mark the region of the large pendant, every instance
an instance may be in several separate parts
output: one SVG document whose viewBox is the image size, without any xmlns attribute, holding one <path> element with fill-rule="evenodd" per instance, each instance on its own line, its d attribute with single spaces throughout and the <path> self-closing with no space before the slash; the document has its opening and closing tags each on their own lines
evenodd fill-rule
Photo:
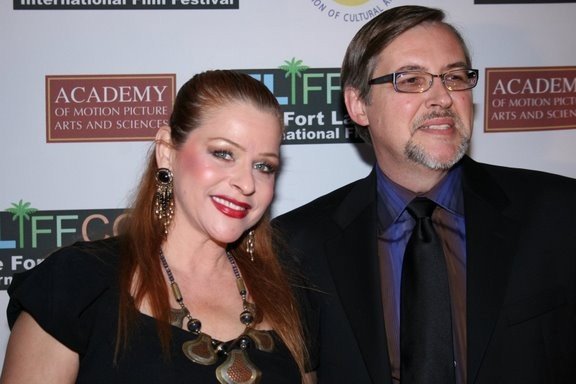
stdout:
<svg viewBox="0 0 576 384">
<path fill-rule="evenodd" d="M 171 308 L 170 313 L 170 324 L 179 328 L 182 328 L 184 321 L 184 320 L 187 316 L 188 312 L 182 309 L 179 309 Z"/>
<path fill-rule="evenodd" d="M 255 344 L 256 348 L 260 350 L 260 351 L 271 352 L 274 350 L 274 341 L 270 333 L 266 331 L 262 331 L 250 328 L 245 331 L 245 332 Z"/>
<path fill-rule="evenodd" d="M 233 349 L 228 354 L 227 358 L 216 370 L 216 376 L 219 382 L 223 384 L 255 384 L 259 383 L 261 376 L 261 371 L 251 362 L 244 349 Z"/>
<path fill-rule="evenodd" d="M 196 363 L 204 365 L 210 365 L 215 363 L 218 358 L 213 346 L 211 337 L 201 332 L 200 332 L 194 340 L 187 341 L 183 344 L 182 349 L 185 355 L 191 360 Z"/>
</svg>

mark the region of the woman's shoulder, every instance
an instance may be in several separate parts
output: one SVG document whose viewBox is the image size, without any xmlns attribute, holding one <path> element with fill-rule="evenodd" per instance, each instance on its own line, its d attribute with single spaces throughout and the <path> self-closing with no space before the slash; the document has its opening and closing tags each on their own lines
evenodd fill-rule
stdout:
<svg viewBox="0 0 576 384">
<path fill-rule="evenodd" d="M 102 240 L 77 242 L 71 245 L 60 248 L 50 254 L 38 265 L 30 270 L 15 274 L 8 291 L 11 297 L 24 285 L 56 289 L 60 288 L 65 290 L 84 287 L 89 289 L 90 283 L 109 282 L 117 269 L 119 250 L 119 242 L 116 237 Z M 78 283 L 79 287 L 73 287 L 74 283 Z"/>
<path fill-rule="evenodd" d="M 111 238 L 89 242 L 78 242 L 69 246 L 62 247 L 48 256 L 38 265 L 30 270 L 14 275 L 13 280 L 8 290 L 10 300 L 7 310 L 7 314 L 9 325 L 13 325 L 21 311 L 25 311 L 31 314 L 34 318 L 45 330 L 54 335 L 62 330 L 71 331 L 77 330 L 81 325 L 83 315 L 96 305 L 102 297 L 116 285 L 120 244 L 117 238 Z"/>
<path fill-rule="evenodd" d="M 54 265 L 63 264 L 72 267 L 78 267 L 87 266 L 104 269 L 117 266 L 120 249 L 120 239 L 117 237 L 111 237 L 109 238 L 91 241 L 79 241 L 67 246 L 60 248 L 48 255 L 41 264 Z"/>
</svg>

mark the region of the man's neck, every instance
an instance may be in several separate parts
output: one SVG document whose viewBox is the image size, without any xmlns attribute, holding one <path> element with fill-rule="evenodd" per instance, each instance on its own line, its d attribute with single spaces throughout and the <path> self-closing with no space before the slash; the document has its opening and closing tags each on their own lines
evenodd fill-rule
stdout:
<svg viewBox="0 0 576 384">
<path fill-rule="evenodd" d="M 417 194 L 422 194 L 428 192 L 433 188 L 445 177 L 449 170 L 433 170 L 422 165 L 414 164 L 408 167 L 386 167 L 386 163 L 381 165 L 379 161 L 378 165 L 382 171 L 390 180 L 404 188 Z"/>
</svg>

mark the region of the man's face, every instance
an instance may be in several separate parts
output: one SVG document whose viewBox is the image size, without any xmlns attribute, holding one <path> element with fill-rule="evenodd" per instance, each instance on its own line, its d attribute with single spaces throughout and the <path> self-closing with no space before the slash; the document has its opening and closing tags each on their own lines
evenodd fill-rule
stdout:
<svg viewBox="0 0 576 384">
<path fill-rule="evenodd" d="M 435 77 L 431 89 L 422 93 L 400 93 L 395 91 L 392 83 L 372 85 L 368 102 L 357 100 L 357 110 L 362 113 L 351 113 L 351 117 L 359 124 L 369 126 L 369 130 L 378 162 L 385 173 L 389 170 L 396 172 L 409 172 L 417 168 L 419 172 L 426 169 L 433 170 L 446 170 L 461 158 L 466 151 L 471 134 L 473 117 L 472 90 L 449 91 L 444 87 L 439 78 Z M 403 33 L 390 43 L 378 56 L 373 78 L 391 73 L 410 70 L 424 71 L 434 74 L 441 74 L 454 69 L 467 68 L 465 55 L 459 41 L 448 28 L 440 24 L 425 24 L 413 28 Z"/>
</svg>

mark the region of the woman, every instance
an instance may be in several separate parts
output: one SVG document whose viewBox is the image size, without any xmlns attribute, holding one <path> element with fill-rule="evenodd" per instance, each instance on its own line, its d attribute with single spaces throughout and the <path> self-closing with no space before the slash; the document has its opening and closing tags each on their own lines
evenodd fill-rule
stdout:
<svg viewBox="0 0 576 384">
<path fill-rule="evenodd" d="M 279 150 L 282 137 L 282 114 L 276 99 L 261 83 L 247 75 L 219 70 L 194 75 L 178 92 L 169 126 L 159 131 L 125 228 L 119 237 L 65 247 L 50 256 L 34 270 L 14 279 L 8 314 L 13 325 L 0 382 L 8 384 L 25 383 L 298 383 L 311 379 L 304 374 L 306 355 L 298 307 L 288 280 L 273 251 L 268 209 L 273 197 L 276 171 L 280 160 Z"/>
</svg>

